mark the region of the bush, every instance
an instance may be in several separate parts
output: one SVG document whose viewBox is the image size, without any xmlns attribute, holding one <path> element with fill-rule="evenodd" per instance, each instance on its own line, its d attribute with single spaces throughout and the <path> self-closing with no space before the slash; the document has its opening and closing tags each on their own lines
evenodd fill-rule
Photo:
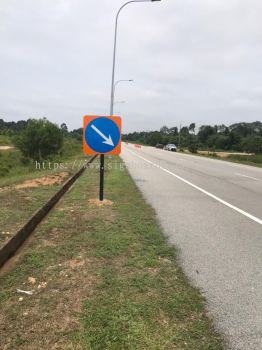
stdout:
<svg viewBox="0 0 262 350">
<path fill-rule="evenodd" d="M 24 156 L 39 161 L 45 159 L 51 155 L 58 154 L 61 149 L 63 145 L 63 133 L 61 129 L 56 125 L 50 122 L 44 118 L 39 120 L 30 120 L 30 121 L 26 129 L 22 131 L 20 136 L 18 136 L 16 141 L 16 145 L 21 151 Z"/>
<path fill-rule="evenodd" d="M 68 137 L 67 136 L 64 140 L 64 144 L 62 150 L 62 154 L 64 157 L 68 157 L 73 156 L 82 152 L 82 142 L 81 142 L 74 138 Z"/>
<path fill-rule="evenodd" d="M 21 157 L 20 162 L 22 166 L 28 166 L 30 163 L 30 158 L 26 157 Z"/>
<path fill-rule="evenodd" d="M 9 169 L 8 168 L 3 166 L 4 167 L 0 166 L 0 176 L 5 176 L 9 173 Z"/>
<path fill-rule="evenodd" d="M 190 144 L 188 148 L 189 152 L 196 154 L 198 150 L 197 144 Z"/>
<path fill-rule="evenodd" d="M 0 145 L 5 145 L 3 146 L 7 145 L 11 145 L 11 141 L 10 137 L 9 137 L 6 135 L 0 135 Z"/>
</svg>

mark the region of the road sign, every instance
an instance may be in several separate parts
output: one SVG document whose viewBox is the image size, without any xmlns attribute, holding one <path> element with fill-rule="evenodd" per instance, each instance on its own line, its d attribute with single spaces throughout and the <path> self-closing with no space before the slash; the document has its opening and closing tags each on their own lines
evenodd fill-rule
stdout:
<svg viewBox="0 0 262 350">
<path fill-rule="evenodd" d="M 108 117 L 96 116 L 84 116 L 83 135 L 83 150 L 85 154 L 93 155 L 96 154 L 112 154 L 116 155 L 121 153 L 121 118 L 113 116 Z"/>
</svg>

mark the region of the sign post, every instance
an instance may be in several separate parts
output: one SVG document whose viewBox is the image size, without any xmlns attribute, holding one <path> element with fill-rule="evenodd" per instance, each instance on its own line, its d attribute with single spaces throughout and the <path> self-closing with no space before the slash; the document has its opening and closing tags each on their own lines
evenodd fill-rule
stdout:
<svg viewBox="0 0 262 350">
<path fill-rule="evenodd" d="M 100 159 L 100 183 L 99 196 L 99 200 L 102 201 L 104 200 L 104 154 L 101 154 Z"/>
<path fill-rule="evenodd" d="M 105 169 L 104 158 L 105 154 L 116 155 L 121 154 L 121 129 L 122 125 L 120 117 L 112 116 L 108 117 L 100 116 L 85 116 L 83 120 L 83 150 L 85 154 L 90 155 L 100 155 L 100 183 L 99 198 L 102 202 L 104 198 L 104 167 Z"/>
</svg>

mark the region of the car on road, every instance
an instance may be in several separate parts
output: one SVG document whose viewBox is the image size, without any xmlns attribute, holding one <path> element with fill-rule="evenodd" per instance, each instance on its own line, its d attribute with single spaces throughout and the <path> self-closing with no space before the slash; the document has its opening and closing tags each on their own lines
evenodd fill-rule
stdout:
<svg viewBox="0 0 262 350">
<path fill-rule="evenodd" d="M 176 145 L 172 144 L 167 144 L 164 148 L 164 149 L 169 151 L 176 152 L 177 150 L 177 149 Z"/>
<path fill-rule="evenodd" d="M 164 145 L 159 143 L 158 144 L 157 143 L 155 147 L 161 149 L 165 148 L 164 147 Z"/>
</svg>

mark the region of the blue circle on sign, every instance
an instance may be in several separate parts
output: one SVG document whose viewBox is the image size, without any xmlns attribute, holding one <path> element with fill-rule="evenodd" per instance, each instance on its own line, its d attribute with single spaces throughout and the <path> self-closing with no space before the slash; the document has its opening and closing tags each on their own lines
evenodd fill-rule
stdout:
<svg viewBox="0 0 262 350">
<path fill-rule="evenodd" d="M 110 152 L 114 150 L 118 144 L 120 140 L 120 132 L 118 127 L 111 119 L 103 117 L 98 118 L 94 119 L 87 125 L 85 132 L 85 140 L 88 146 L 94 151 L 100 153 L 106 153 Z"/>
</svg>

